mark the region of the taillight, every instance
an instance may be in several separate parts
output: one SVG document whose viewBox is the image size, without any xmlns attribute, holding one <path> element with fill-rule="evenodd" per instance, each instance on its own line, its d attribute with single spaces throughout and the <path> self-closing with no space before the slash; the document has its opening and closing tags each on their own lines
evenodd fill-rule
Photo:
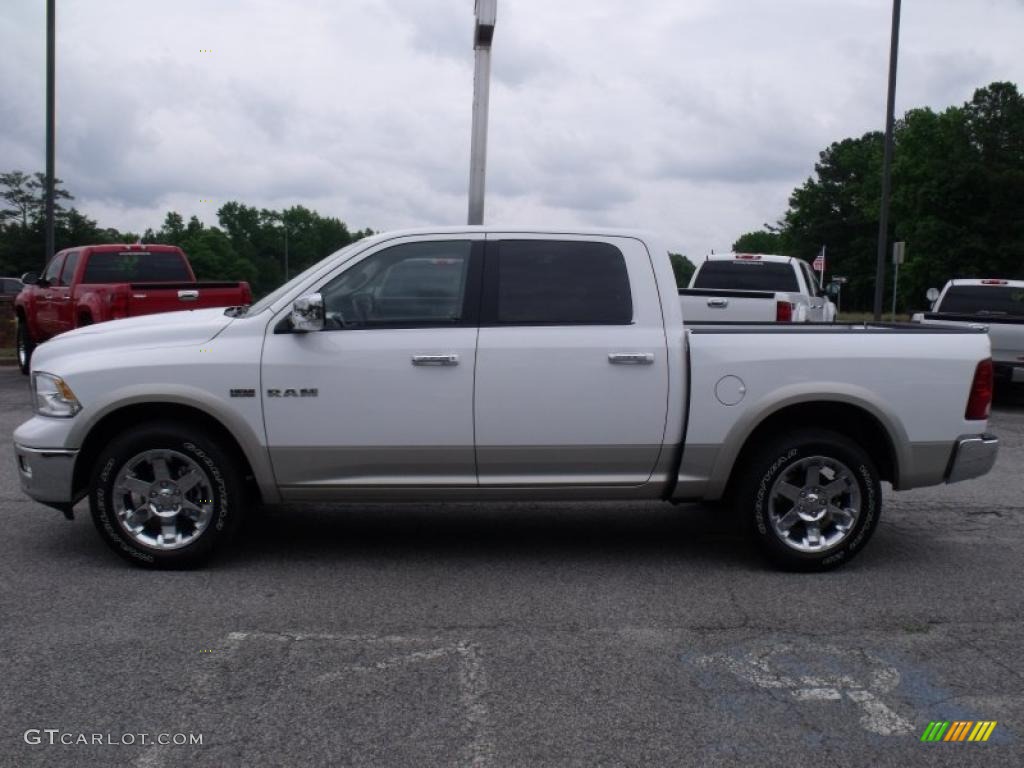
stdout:
<svg viewBox="0 0 1024 768">
<path fill-rule="evenodd" d="M 793 318 L 793 304 L 785 301 L 777 301 L 776 306 L 776 322 L 791 322 Z"/>
<path fill-rule="evenodd" d="M 974 376 L 965 412 L 965 419 L 971 421 L 987 420 L 990 413 L 993 395 L 993 365 L 991 359 L 987 359 L 978 363 Z"/>
</svg>

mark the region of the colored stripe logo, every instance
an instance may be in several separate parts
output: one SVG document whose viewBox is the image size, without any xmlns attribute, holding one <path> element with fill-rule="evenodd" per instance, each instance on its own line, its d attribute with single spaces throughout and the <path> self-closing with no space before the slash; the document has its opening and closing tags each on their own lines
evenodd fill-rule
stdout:
<svg viewBox="0 0 1024 768">
<path fill-rule="evenodd" d="M 961 742 L 965 741 L 976 742 L 983 742 L 988 741 L 998 721 L 931 721 L 920 738 L 921 742 Z"/>
</svg>

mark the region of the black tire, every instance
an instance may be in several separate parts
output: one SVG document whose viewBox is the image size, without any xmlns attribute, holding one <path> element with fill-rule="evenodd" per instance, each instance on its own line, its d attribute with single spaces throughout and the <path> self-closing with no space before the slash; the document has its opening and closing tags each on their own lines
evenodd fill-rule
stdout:
<svg viewBox="0 0 1024 768">
<path fill-rule="evenodd" d="M 23 317 L 19 315 L 17 321 L 16 347 L 19 368 L 23 374 L 28 374 L 30 370 L 31 358 L 36 346 L 32 339 L 26 323 Z"/>
<path fill-rule="evenodd" d="M 217 440 L 203 433 L 202 429 L 168 422 L 154 422 L 141 425 L 115 438 L 99 453 L 91 475 L 89 497 L 93 521 L 101 536 L 114 551 L 134 564 L 155 569 L 192 568 L 203 564 L 230 541 L 241 521 L 245 496 L 242 478 L 235 462 Z M 162 542 L 163 535 L 153 532 L 161 526 L 161 519 L 150 504 L 137 504 L 137 498 L 161 501 L 156 493 L 150 496 L 132 496 L 122 486 L 115 488 L 120 472 L 135 471 L 131 481 L 161 483 L 155 467 L 160 460 L 174 488 L 169 506 L 177 499 L 203 511 L 203 527 L 186 512 L 168 513 L 179 530 L 180 544 Z M 136 506 L 146 521 L 133 536 L 117 513 L 121 508 Z M 188 482 L 186 475 L 199 478 L 199 483 L 180 492 L 174 481 Z M 147 544 L 143 539 L 153 537 L 159 540 Z M 157 457 L 147 465 L 144 456 Z M 146 465 L 154 471 L 145 473 Z"/>
<path fill-rule="evenodd" d="M 746 520 L 752 535 L 763 554 L 776 565 L 786 570 L 805 571 L 826 571 L 848 562 L 865 546 L 877 526 L 881 508 L 881 490 L 878 472 L 871 458 L 858 443 L 839 433 L 823 429 L 807 428 L 792 431 L 771 439 L 756 447 L 743 459 L 735 487 L 736 512 Z M 833 496 L 826 488 L 833 483 L 844 487 Z M 819 482 L 813 481 L 816 466 Z M 856 517 L 846 510 L 856 509 Z"/>
</svg>

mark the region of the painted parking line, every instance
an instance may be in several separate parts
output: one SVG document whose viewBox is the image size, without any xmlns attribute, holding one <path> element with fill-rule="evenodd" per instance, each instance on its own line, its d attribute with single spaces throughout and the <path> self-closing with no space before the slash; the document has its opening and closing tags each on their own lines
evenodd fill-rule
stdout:
<svg viewBox="0 0 1024 768">
<path fill-rule="evenodd" d="M 860 724 L 866 731 L 881 735 L 904 735 L 914 732 L 913 725 L 883 701 L 882 696 L 898 686 L 901 678 L 898 670 L 869 653 L 855 652 L 860 666 L 866 662 L 871 672 L 818 675 L 803 675 L 785 674 L 780 668 L 793 668 L 811 653 L 816 661 L 824 661 L 836 669 L 853 666 L 849 660 L 855 653 L 829 645 L 797 650 L 791 644 L 774 644 L 738 655 L 714 654 L 700 657 L 695 661 L 703 668 L 723 667 L 740 679 L 760 688 L 786 691 L 798 701 L 833 702 L 851 701 L 861 709 Z"/>
</svg>

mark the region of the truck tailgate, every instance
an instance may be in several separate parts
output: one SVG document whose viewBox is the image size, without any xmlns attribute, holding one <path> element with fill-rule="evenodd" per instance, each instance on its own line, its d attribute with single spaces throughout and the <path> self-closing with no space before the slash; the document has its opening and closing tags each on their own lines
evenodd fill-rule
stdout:
<svg viewBox="0 0 1024 768">
<path fill-rule="evenodd" d="M 776 293 L 770 292 L 712 289 L 680 289 L 679 293 L 684 322 L 766 322 L 775 321 L 777 317 Z"/>
<path fill-rule="evenodd" d="M 184 282 L 180 283 L 131 283 L 127 316 L 135 316 L 190 309 L 240 305 L 251 303 L 251 295 L 246 284 L 235 282 Z"/>
</svg>

